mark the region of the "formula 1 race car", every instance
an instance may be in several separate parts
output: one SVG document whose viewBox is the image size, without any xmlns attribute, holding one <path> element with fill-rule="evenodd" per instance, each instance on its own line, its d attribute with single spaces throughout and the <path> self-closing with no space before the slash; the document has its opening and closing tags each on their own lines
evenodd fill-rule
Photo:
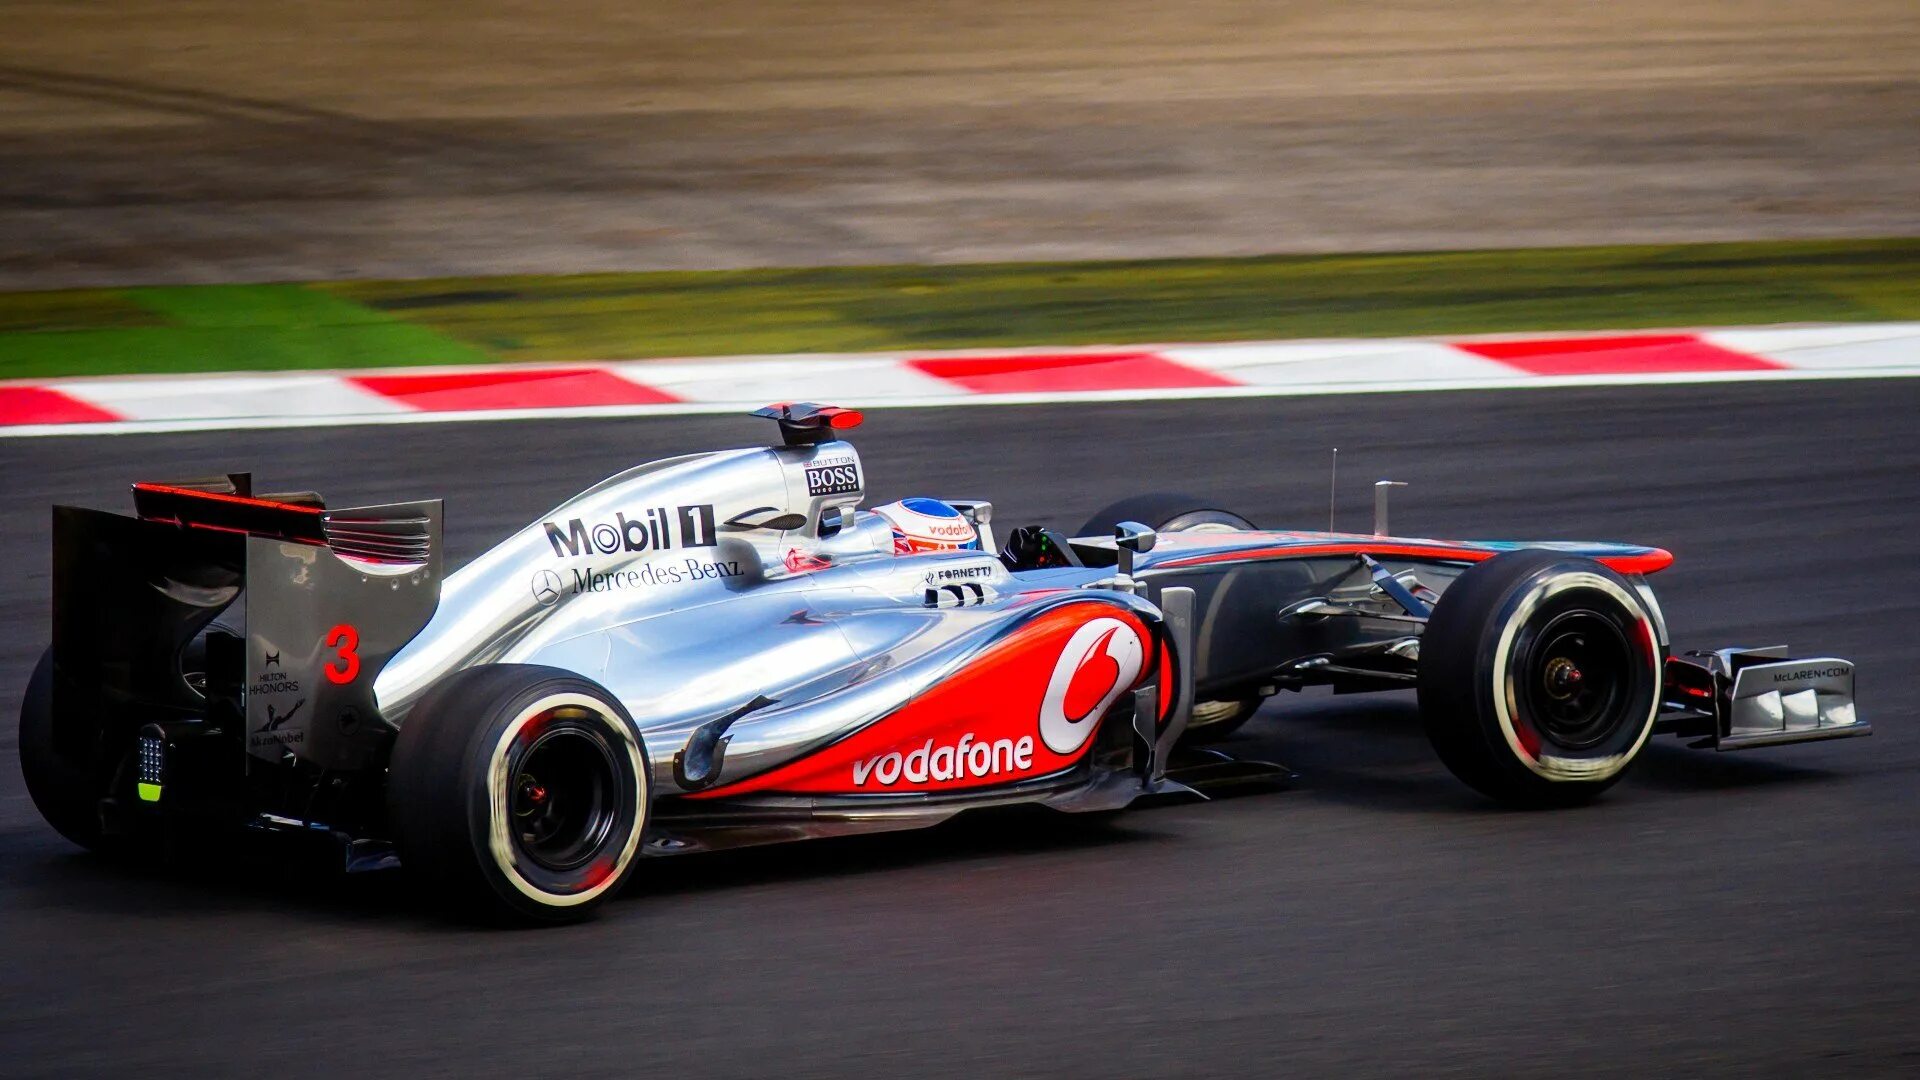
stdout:
<svg viewBox="0 0 1920 1080">
<path fill-rule="evenodd" d="M 865 511 L 862 461 L 842 435 L 861 421 L 851 410 L 791 403 L 756 413 L 778 424 L 780 445 L 677 457 L 629 469 L 571 498 L 453 574 L 443 575 L 438 501 L 328 510 L 317 493 L 255 494 L 248 475 L 132 486 L 136 517 L 63 506 L 53 510 L 53 640 L 24 697 L 22 765 L 34 802 L 60 833 L 89 848 L 141 849 L 163 838 L 273 836 L 323 841 L 352 870 L 398 865 L 449 902 L 540 921 L 580 917 L 618 889 L 644 858 L 815 836 L 926 826 L 968 809 L 1028 802 L 1072 812 L 1120 810 L 1147 793 L 1186 792 L 1174 749 L 1224 735 L 1276 692 L 1326 684 L 1340 692 L 1415 688 L 1432 743 L 1453 773 L 1493 799 L 1534 806 L 1582 802 L 1619 779 L 1652 733 L 1674 733 L 1722 750 L 1869 733 L 1854 711 L 1852 664 L 1755 648 L 1673 656 L 1648 576 L 1672 562 L 1665 550 L 1611 543 L 1456 542 L 1325 532 L 1269 531 L 1199 500 L 1153 495 L 1118 502 L 1071 537 L 1033 525 L 996 537 L 987 501 L 912 499 Z"/>
</svg>

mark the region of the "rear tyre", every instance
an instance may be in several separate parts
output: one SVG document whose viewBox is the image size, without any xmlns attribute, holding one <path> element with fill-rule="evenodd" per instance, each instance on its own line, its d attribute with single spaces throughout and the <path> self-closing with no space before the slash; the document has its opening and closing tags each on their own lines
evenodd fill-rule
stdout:
<svg viewBox="0 0 1920 1080">
<path fill-rule="evenodd" d="M 1235 513 L 1209 506 L 1206 500 L 1179 493 L 1149 493 L 1117 501 L 1094 514 L 1074 536 L 1111 536 L 1117 523 L 1130 520 L 1146 524 L 1161 533 L 1186 532 L 1204 533 L 1246 531 L 1258 528 L 1248 519 Z M 1235 732 L 1256 714 L 1263 700 L 1256 694 L 1244 698 L 1202 701 L 1196 703 L 1187 728 L 1180 741 L 1185 744 L 1201 744 L 1221 740 Z"/>
<path fill-rule="evenodd" d="M 1180 741 L 1187 744 L 1203 744 L 1221 740 L 1238 730 L 1257 713 L 1263 701 L 1257 694 L 1239 700 L 1212 700 L 1196 702 L 1187 727 Z"/>
<path fill-rule="evenodd" d="M 1252 530 L 1257 527 L 1243 516 L 1207 505 L 1206 501 L 1193 496 L 1174 493 L 1150 493 L 1119 500 L 1097 512 L 1084 523 L 1074 536 L 1111 536 L 1118 522 L 1131 520 L 1145 524 L 1160 532 L 1226 532 Z"/>
<path fill-rule="evenodd" d="M 388 805 L 402 867 L 433 896 L 462 910 L 519 921 L 558 922 L 581 920 L 618 891 L 634 870 L 649 809 L 649 769 L 634 723 L 617 701 L 591 681 L 557 669 L 525 665 L 492 665 L 454 673 L 435 685 L 412 709 L 397 739 L 390 764 Z"/>
<path fill-rule="evenodd" d="M 44 651 L 30 678 L 22 704 L 19 731 L 19 749 L 22 772 L 29 795 L 44 819 L 66 839 L 89 850 L 99 850 L 103 841 L 99 808 L 102 792 L 96 784 L 89 763 L 72 759 L 61 752 L 54 742 L 53 676 L 52 649 Z"/>
<path fill-rule="evenodd" d="M 1528 807 L 1566 806 L 1589 800 L 1620 779 L 1642 749 L 1657 714 L 1663 661 L 1651 619 L 1633 588 L 1621 576 L 1592 560 L 1539 549 L 1501 554 L 1466 571 L 1442 593 L 1422 637 L 1417 694 L 1428 736 L 1444 763 L 1461 780 L 1495 800 Z"/>
</svg>

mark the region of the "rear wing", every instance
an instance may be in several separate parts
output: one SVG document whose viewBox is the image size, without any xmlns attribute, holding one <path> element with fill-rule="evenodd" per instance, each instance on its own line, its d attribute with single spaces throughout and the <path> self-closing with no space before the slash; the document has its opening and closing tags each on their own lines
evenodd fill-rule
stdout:
<svg viewBox="0 0 1920 1080">
<path fill-rule="evenodd" d="M 53 626 L 55 737 L 76 746 L 151 723 L 204 724 L 236 737 L 251 757 L 278 762 L 294 758 L 328 769 L 355 769 L 374 763 L 392 729 L 379 714 L 372 689 L 375 675 L 431 618 L 439 599 L 441 506 L 438 500 L 328 510 L 315 492 L 255 496 L 247 473 L 204 480 L 134 484 L 135 517 L 63 505 L 53 508 Z"/>
<path fill-rule="evenodd" d="M 317 492 L 252 496 L 250 474 L 231 474 L 217 479 L 171 483 L 135 483 L 133 488 L 136 510 L 141 519 L 325 546 L 344 558 L 381 563 L 420 563 L 428 561 L 437 540 L 437 516 L 406 512 L 406 508 L 426 506 L 420 503 L 328 510 Z"/>
</svg>

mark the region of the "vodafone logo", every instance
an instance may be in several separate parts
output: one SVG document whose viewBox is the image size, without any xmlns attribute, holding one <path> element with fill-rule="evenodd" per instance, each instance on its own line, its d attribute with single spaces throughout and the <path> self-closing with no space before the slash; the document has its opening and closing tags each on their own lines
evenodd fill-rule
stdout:
<svg viewBox="0 0 1920 1080">
<path fill-rule="evenodd" d="M 1091 735 L 1099 719 L 1117 698 L 1137 681 L 1144 664 L 1145 648 L 1137 632 L 1125 622 L 1102 616 L 1084 624 L 1071 636 L 1056 662 L 1040 708 L 1039 729 L 1044 745 L 1057 754 L 1070 755 L 1078 751 Z"/>
<path fill-rule="evenodd" d="M 926 740 L 921 747 L 904 754 L 898 751 L 872 757 L 853 765 L 854 787 L 866 787 L 870 781 L 887 788 L 903 779 L 911 784 L 980 778 L 1027 771 L 1033 767 L 1033 738 L 1029 735 L 1020 738 L 976 741 L 973 733 L 966 733 L 955 744 L 935 747 L 933 738 Z"/>
</svg>

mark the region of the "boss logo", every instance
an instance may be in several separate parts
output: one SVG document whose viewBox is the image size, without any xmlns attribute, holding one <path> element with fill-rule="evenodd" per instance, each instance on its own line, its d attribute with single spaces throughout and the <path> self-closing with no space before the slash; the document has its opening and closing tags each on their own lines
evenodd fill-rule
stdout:
<svg viewBox="0 0 1920 1080">
<path fill-rule="evenodd" d="M 857 465 L 851 462 L 840 464 L 828 464 L 812 465 L 806 468 L 805 473 L 808 495 L 815 496 L 858 493 L 862 488 Z"/>
</svg>

